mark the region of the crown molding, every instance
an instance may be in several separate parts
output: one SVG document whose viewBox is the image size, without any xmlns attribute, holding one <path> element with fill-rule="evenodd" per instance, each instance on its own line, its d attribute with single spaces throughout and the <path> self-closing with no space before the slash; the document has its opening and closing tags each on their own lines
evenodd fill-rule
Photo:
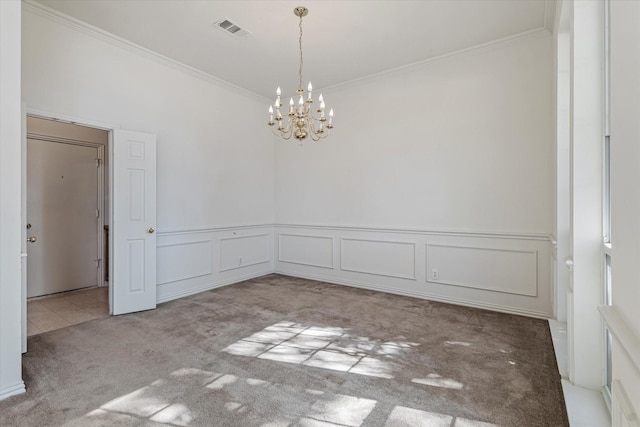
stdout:
<svg viewBox="0 0 640 427">
<path fill-rule="evenodd" d="M 263 102 L 269 98 L 248 90 L 205 72 L 168 57 L 87 23 L 58 11 L 40 3 L 34 0 L 22 0 L 23 11 L 28 11 L 81 32 L 110 44 L 151 60 L 157 63 L 182 72 L 192 77 L 196 78 L 214 85 L 254 99 Z"/>
<path fill-rule="evenodd" d="M 354 86 L 389 75 L 422 67 L 431 63 L 489 51 L 517 42 L 532 40 L 552 35 L 552 32 L 543 27 L 538 28 L 473 46 L 408 64 L 350 80 L 322 88 L 322 90 L 326 91 L 345 88 Z"/>
<path fill-rule="evenodd" d="M 22 0 L 23 10 L 32 12 L 48 19 L 84 33 L 160 64 L 179 71 L 198 79 L 252 98 L 261 102 L 270 102 L 269 98 L 241 87 L 205 72 L 168 57 L 87 23 L 58 11 L 34 0 Z M 322 90 L 333 90 L 352 86 L 387 75 L 416 68 L 434 62 L 491 50 L 498 47 L 518 41 L 531 40 L 550 35 L 553 30 L 557 0 L 545 0 L 545 14 L 543 27 L 538 28 L 455 51 L 357 78 L 322 88 Z"/>
</svg>

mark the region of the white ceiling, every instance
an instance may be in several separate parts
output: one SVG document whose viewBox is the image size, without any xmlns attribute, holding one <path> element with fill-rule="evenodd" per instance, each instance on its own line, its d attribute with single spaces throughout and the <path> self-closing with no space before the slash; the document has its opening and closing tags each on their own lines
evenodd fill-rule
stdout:
<svg viewBox="0 0 640 427">
<path fill-rule="evenodd" d="M 227 1 L 185 0 L 39 0 L 42 4 L 250 91 L 271 98 L 279 84 L 286 95 L 294 92 L 297 87 L 298 57 L 298 18 L 292 13 L 295 6 L 306 6 L 310 13 L 303 19 L 304 85 L 311 79 L 315 88 L 323 88 L 507 37 L 548 27 L 548 9 L 554 0 L 424 0 L 402 1 L 310 0 L 282 1 L 260 0 Z M 224 16 L 252 32 L 248 38 L 238 39 L 213 27 L 213 23 Z"/>
</svg>

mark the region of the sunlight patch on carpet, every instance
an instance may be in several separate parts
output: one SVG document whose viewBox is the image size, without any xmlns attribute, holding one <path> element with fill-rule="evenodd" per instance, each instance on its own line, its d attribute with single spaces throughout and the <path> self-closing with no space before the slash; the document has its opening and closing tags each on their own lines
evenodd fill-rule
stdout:
<svg viewBox="0 0 640 427">
<path fill-rule="evenodd" d="M 250 420 L 260 419 L 262 427 L 286 427 L 295 426 L 364 427 L 376 409 L 378 416 L 384 416 L 385 427 L 402 426 L 440 427 L 499 427 L 494 424 L 433 412 L 401 406 L 386 406 L 373 399 L 321 390 L 309 389 L 302 390 L 256 378 L 243 377 L 239 374 L 213 372 L 194 368 L 183 368 L 173 372 L 166 377 L 156 380 L 150 385 L 114 399 L 85 415 L 87 419 L 99 420 L 107 425 L 120 422 L 135 424 L 148 420 L 158 425 L 186 427 L 203 422 L 202 413 L 194 412 L 182 401 L 186 392 L 194 399 L 205 399 L 213 406 L 225 411 L 239 426 Z M 290 412 L 273 417 L 273 405 L 281 405 L 282 401 L 265 399 L 265 396 L 275 396 L 277 391 L 283 392 L 283 396 L 296 394 L 300 401 Z M 427 384 L 440 382 L 452 388 L 455 384 L 435 374 L 430 374 L 424 379 L 415 379 L 414 382 Z M 345 359 L 333 359 L 325 354 L 320 356 L 330 365 L 343 363 Z M 366 366 L 372 361 L 364 359 L 360 369 L 374 369 Z M 396 342 L 395 347 L 404 348 Z M 341 354 L 345 357 L 350 354 Z"/>
<path fill-rule="evenodd" d="M 332 370 L 389 379 L 393 379 L 393 372 L 397 367 L 392 360 L 420 344 L 399 340 L 380 342 L 349 334 L 346 329 L 339 327 L 331 327 L 313 326 L 290 322 L 279 322 L 238 341 L 221 350 L 232 355 L 251 357 Z"/>
<path fill-rule="evenodd" d="M 462 389 L 464 385 L 461 383 L 452 379 L 444 378 L 437 374 L 433 373 L 424 378 L 416 378 L 412 379 L 413 384 L 414 383 L 438 387 L 458 390 Z"/>
<path fill-rule="evenodd" d="M 402 426 L 405 427 L 500 427 L 494 424 L 443 414 L 399 406 L 396 406 L 392 411 L 384 427 Z"/>
</svg>

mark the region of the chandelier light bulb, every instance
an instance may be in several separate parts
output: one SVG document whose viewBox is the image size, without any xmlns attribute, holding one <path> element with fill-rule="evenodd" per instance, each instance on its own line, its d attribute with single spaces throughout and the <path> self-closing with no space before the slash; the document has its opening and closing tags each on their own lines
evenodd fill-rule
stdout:
<svg viewBox="0 0 640 427">
<path fill-rule="evenodd" d="M 281 94 L 281 89 L 278 85 L 276 92 L 277 96 L 280 96 Z"/>
</svg>

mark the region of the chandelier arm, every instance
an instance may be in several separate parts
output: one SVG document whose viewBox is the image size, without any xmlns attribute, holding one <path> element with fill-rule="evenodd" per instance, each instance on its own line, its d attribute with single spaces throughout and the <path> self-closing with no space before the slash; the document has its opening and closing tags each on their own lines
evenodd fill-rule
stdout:
<svg viewBox="0 0 640 427">
<path fill-rule="evenodd" d="M 309 133 L 311 137 L 312 140 L 317 142 L 318 141 L 323 138 L 322 134 L 317 133 L 316 131 L 315 120 L 312 116 L 311 114 L 309 115 L 310 121 L 309 119 L 308 126 L 310 131 Z"/>
<path fill-rule="evenodd" d="M 287 132 L 283 132 L 279 130 L 275 129 L 277 130 L 272 129 L 273 134 L 285 140 L 287 140 L 291 139 L 292 133 L 289 133 L 287 137 Z"/>
</svg>

